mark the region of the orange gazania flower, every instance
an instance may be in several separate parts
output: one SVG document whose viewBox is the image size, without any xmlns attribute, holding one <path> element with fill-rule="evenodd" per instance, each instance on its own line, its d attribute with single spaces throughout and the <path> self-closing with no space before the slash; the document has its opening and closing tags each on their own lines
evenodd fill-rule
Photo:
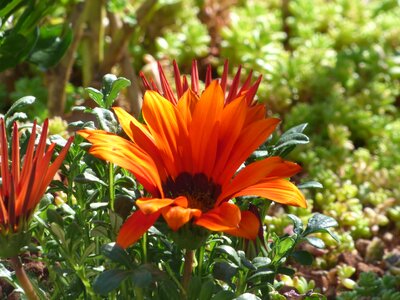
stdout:
<svg viewBox="0 0 400 300">
<path fill-rule="evenodd" d="M 42 131 L 38 145 L 35 148 L 36 132 L 36 121 L 33 125 L 32 132 L 28 142 L 27 149 L 21 169 L 20 164 L 20 157 L 18 127 L 14 122 L 13 130 L 11 156 L 11 167 L 9 164 L 8 145 L 5 128 L 4 120 L 0 119 L 0 173 L 2 180 L 0 191 L 0 235 L 5 236 L 22 231 L 27 230 L 27 223 L 33 213 L 36 206 L 40 201 L 47 188 L 60 166 L 66 155 L 72 141 L 72 136 L 68 141 L 58 156 L 51 165 L 50 162 L 55 148 L 55 144 L 51 144 L 46 150 L 46 142 L 48 126 L 48 120 L 43 123 Z"/>
<path fill-rule="evenodd" d="M 119 246 L 126 247 L 136 242 L 161 215 L 172 230 L 177 231 L 186 224 L 202 227 L 212 231 L 219 231 L 250 239 L 256 239 L 260 223 L 256 216 L 249 211 L 240 211 L 239 207 L 230 200 L 239 196 L 252 195 L 264 197 L 283 204 L 306 207 L 305 198 L 297 188 L 286 179 L 300 171 L 300 167 L 294 163 L 285 161 L 279 157 L 272 157 L 253 163 L 238 171 L 243 162 L 268 138 L 280 121 L 274 118 L 265 118 L 265 109 L 263 105 L 248 105 L 246 91 L 227 103 L 222 86 L 216 81 L 212 81 L 200 96 L 190 89 L 183 93 L 177 102 L 165 98 L 155 91 L 147 91 L 144 96 L 142 113 L 146 124 L 142 124 L 121 108 L 113 108 L 124 131 L 129 136 L 129 140 L 101 130 L 82 130 L 78 132 L 92 144 L 89 152 L 97 157 L 114 163 L 131 171 L 151 196 L 136 200 L 137 210 L 128 218 L 121 228 L 117 240 Z"/>
</svg>

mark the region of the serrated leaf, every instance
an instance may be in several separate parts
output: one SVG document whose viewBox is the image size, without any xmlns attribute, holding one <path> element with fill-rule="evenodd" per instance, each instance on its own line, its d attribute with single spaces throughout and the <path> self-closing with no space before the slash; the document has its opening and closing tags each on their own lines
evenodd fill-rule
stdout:
<svg viewBox="0 0 400 300">
<path fill-rule="evenodd" d="M 226 245 L 221 245 L 216 248 L 217 251 L 220 251 L 228 255 L 232 262 L 236 264 L 236 266 L 240 266 L 241 262 L 241 260 L 238 254 L 234 248 L 230 246 Z"/>
<path fill-rule="evenodd" d="M 109 270 L 102 273 L 94 280 L 93 287 L 94 291 L 99 294 L 104 295 L 105 295 L 112 291 L 120 286 L 122 282 L 128 278 L 131 274 L 131 271 L 122 270 L 116 269 L 112 269 L 114 270 Z"/>
<path fill-rule="evenodd" d="M 131 260 L 128 254 L 123 248 L 119 246 L 115 243 L 108 243 L 110 244 L 103 245 L 101 248 L 102 254 L 113 261 L 120 264 L 124 265 L 129 268 L 132 264 Z"/>
</svg>

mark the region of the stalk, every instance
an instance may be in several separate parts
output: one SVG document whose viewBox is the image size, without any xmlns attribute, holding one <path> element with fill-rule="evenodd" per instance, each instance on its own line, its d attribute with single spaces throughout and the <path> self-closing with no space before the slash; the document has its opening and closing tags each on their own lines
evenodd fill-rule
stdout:
<svg viewBox="0 0 400 300">
<path fill-rule="evenodd" d="M 10 259 L 13 268 L 18 279 L 19 283 L 25 292 L 27 299 L 32 300 L 39 300 L 39 297 L 37 296 L 33 286 L 26 273 L 23 267 L 20 259 L 19 256 L 15 256 Z"/>
<path fill-rule="evenodd" d="M 184 265 L 184 269 L 182 281 L 182 284 L 185 290 L 188 291 L 189 281 L 190 283 L 191 276 L 193 269 L 194 250 L 186 250 L 185 257 Z"/>
<path fill-rule="evenodd" d="M 109 190 L 110 206 L 112 211 L 114 211 L 115 194 L 114 179 L 114 164 L 110 162 L 109 165 Z"/>
</svg>

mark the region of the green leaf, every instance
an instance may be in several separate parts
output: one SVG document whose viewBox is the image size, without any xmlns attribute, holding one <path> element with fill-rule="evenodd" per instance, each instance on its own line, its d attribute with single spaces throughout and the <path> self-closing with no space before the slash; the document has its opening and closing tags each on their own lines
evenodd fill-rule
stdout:
<svg viewBox="0 0 400 300">
<path fill-rule="evenodd" d="M 288 214 L 288 217 L 292 220 L 294 227 L 294 232 L 297 234 L 301 234 L 303 230 L 303 224 L 301 220 L 301 219 L 296 216 L 292 214 Z"/>
<path fill-rule="evenodd" d="M 152 282 L 152 276 L 151 272 L 147 269 L 146 265 L 141 265 L 141 266 L 133 271 L 130 277 L 133 284 L 135 286 L 142 288 L 147 288 Z"/>
<path fill-rule="evenodd" d="M 235 300 L 261 300 L 260 298 L 253 294 L 247 293 L 245 293 L 236 298 L 233 299 Z"/>
<path fill-rule="evenodd" d="M 252 262 L 252 263 L 257 269 L 266 267 L 270 265 L 271 263 L 271 259 L 267 257 L 255 257 Z"/>
<path fill-rule="evenodd" d="M 0 278 L 6 279 L 8 282 L 12 282 L 13 278 L 12 280 L 12 274 L 9 270 L 5 268 L 3 264 L 0 263 Z"/>
<path fill-rule="evenodd" d="M 302 183 L 298 185 L 298 188 L 301 189 L 311 189 L 309 188 L 319 189 L 323 188 L 323 186 L 320 182 L 314 181 L 307 181 L 309 182 Z"/>
<path fill-rule="evenodd" d="M 72 30 L 69 26 L 66 30 L 63 25 L 52 25 L 40 29 L 40 34 L 37 42 L 29 57 L 29 61 L 39 66 L 39 67 L 47 69 L 57 64 L 61 59 L 64 55 L 70 45 L 72 41 L 73 35 Z"/>
<path fill-rule="evenodd" d="M 303 132 L 308 125 L 308 123 L 302 123 L 302 124 L 295 126 L 287 130 L 282 136 L 288 135 L 294 133 L 303 133 Z"/>
<path fill-rule="evenodd" d="M 131 81 L 123 77 L 120 77 L 118 78 L 112 82 L 112 86 L 111 89 L 107 95 L 105 95 L 105 103 L 107 108 L 111 107 L 113 103 L 118 96 L 120 91 L 125 88 L 131 85 Z"/>
<path fill-rule="evenodd" d="M 292 257 L 298 262 L 303 265 L 310 265 L 312 264 L 314 259 L 312 255 L 308 252 L 303 250 L 299 250 L 292 253 Z"/>
<path fill-rule="evenodd" d="M 13 32 L 5 36 L 0 44 L 0 72 L 13 67 L 17 65 L 25 59 L 29 54 L 35 45 L 39 34 L 37 27 L 30 35 L 26 36 L 22 34 Z"/>
<path fill-rule="evenodd" d="M 226 245 L 221 245 L 216 248 L 217 251 L 220 251 L 228 255 L 228 256 L 235 265 L 239 267 L 241 264 L 241 260 L 238 254 L 234 248 L 230 246 Z"/>
<path fill-rule="evenodd" d="M 291 146 L 295 146 L 301 144 L 305 144 L 309 143 L 309 139 L 305 134 L 299 133 L 289 133 L 291 134 L 282 135 L 278 142 L 277 143 L 274 148 L 274 152 L 275 151 Z"/>
<path fill-rule="evenodd" d="M 197 276 L 193 276 L 190 280 L 188 292 L 188 298 L 189 300 L 193 300 L 198 299 L 198 297 L 201 291 L 202 282 L 201 277 Z"/>
<path fill-rule="evenodd" d="M 97 107 L 92 110 L 92 114 L 96 115 L 97 118 L 100 124 L 100 128 L 108 132 L 116 133 L 118 129 L 118 124 L 112 112 L 106 109 L 98 107 Z"/>
<path fill-rule="evenodd" d="M 325 248 L 325 244 L 324 241 L 319 238 L 310 236 L 307 236 L 305 239 L 308 243 L 317 248 L 321 249 Z"/>
<path fill-rule="evenodd" d="M 325 232 L 331 235 L 332 237 L 338 241 L 338 239 L 335 234 L 331 232 L 329 228 L 338 226 L 338 225 L 337 221 L 333 218 L 319 213 L 315 213 L 309 220 L 306 228 L 304 232 L 303 233 L 303 237 L 316 232 Z"/>
<path fill-rule="evenodd" d="M 214 280 L 209 279 L 202 284 L 200 293 L 198 299 L 201 300 L 210 300 L 213 293 L 215 285 L 213 281 Z"/>
<path fill-rule="evenodd" d="M 129 268 L 132 266 L 132 261 L 129 256 L 127 252 L 121 247 L 115 243 L 111 243 L 104 245 L 101 247 L 101 251 L 103 255 L 115 262 L 125 266 Z"/>
<path fill-rule="evenodd" d="M 273 258 L 272 263 L 274 264 L 281 260 L 282 258 L 286 256 L 287 252 L 292 249 L 295 245 L 295 240 L 291 237 L 285 237 L 287 238 L 280 239 L 275 245 L 275 254 Z"/>
<path fill-rule="evenodd" d="M 5 117 L 6 119 L 12 115 L 15 112 L 19 111 L 24 107 L 28 105 L 30 105 L 34 103 L 36 99 L 34 96 L 26 96 L 17 100 L 9 109 L 5 115 Z"/>
<path fill-rule="evenodd" d="M 217 262 L 214 264 L 213 273 L 214 277 L 227 283 L 231 283 L 231 281 L 232 277 L 236 275 L 238 269 L 237 265 L 231 263 L 225 262 Z"/>
<path fill-rule="evenodd" d="M 224 290 L 223 290 L 219 292 L 212 297 L 211 300 L 230 300 L 234 299 L 234 293 L 230 291 Z"/>
<path fill-rule="evenodd" d="M 122 270 L 118 269 L 114 269 L 112 270 L 108 270 L 102 273 L 97 277 L 93 283 L 93 288 L 96 293 L 103 295 L 105 295 L 112 291 L 120 286 L 123 281 L 131 275 L 131 271 Z"/>
<path fill-rule="evenodd" d="M 293 276 L 295 274 L 295 270 L 291 268 L 283 267 L 279 267 L 277 272 L 278 274 L 282 274 L 290 276 Z"/>
<path fill-rule="evenodd" d="M 85 89 L 85 90 L 88 94 L 90 98 L 96 102 L 100 107 L 105 108 L 105 106 L 103 102 L 103 94 L 98 90 L 94 88 L 90 87 L 86 88 Z M 84 110 L 87 108 L 83 107 L 76 107 L 78 106 L 74 107 L 74 110 Z"/>
<path fill-rule="evenodd" d="M 100 184 L 104 186 L 107 186 L 107 184 L 92 173 L 94 172 L 90 170 L 86 170 L 83 174 L 80 174 L 75 177 L 74 181 L 78 183 L 96 183 Z"/>
<path fill-rule="evenodd" d="M 237 252 L 240 258 L 242 265 L 243 265 L 249 269 L 252 270 L 256 270 L 256 267 L 246 258 L 245 253 L 245 252 L 240 250 L 238 251 Z"/>
<path fill-rule="evenodd" d="M 274 274 L 274 271 L 270 269 L 260 269 L 255 272 L 250 276 L 246 279 L 249 281 L 256 279 L 263 276 L 268 276 Z"/>
</svg>

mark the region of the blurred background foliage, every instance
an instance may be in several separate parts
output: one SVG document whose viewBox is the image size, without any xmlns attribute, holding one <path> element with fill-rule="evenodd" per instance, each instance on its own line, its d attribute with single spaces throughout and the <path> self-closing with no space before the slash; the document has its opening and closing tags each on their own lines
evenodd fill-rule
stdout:
<svg viewBox="0 0 400 300">
<path fill-rule="evenodd" d="M 168 70 L 174 58 L 183 70 L 189 71 L 193 58 L 199 59 L 200 73 L 204 75 L 206 64 L 218 65 L 220 73 L 226 58 L 232 67 L 242 65 L 244 70 L 264 77 L 258 95 L 258 100 L 266 103 L 270 114 L 274 114 L 283 119 L 282 131 L 301 123 L 309 123 L 306 132 L 311 137 L 311 143 L 294 151 L 291 158 L 300 162 L 304 168 L 303 177 L 321 182 L 325 188 L 307 194 L 310 204 L 308 210 L 289 208 L 289 212 L 307 219 L 311 212 L 321 212 L 337 219 L 340 225 L 338 232 L 342 244 L 333 246 L 328 255 L 322 253 L 316 263 L 319 268 L 330 268 L 340 260 L 339 254 L 345 250 L 352 251 L 365 258 L 370 248 L 378 253 L 371 262 L 381 262 L 389 256 L 400 255 L 400 249 L 393 249 L 399 244 L 400 208 L 400 2 L 396 0 L 255 0 L 251 1 L 231 0 L 150 0 L 146 1 L 112 0 L 64 0 L 60 1 L 15 0 L 0 2 L 0 112 L 4 113 L 19 97 L 26 95 L 36 96 L 38 100 L 34 109 L 27 112 L 30 118 L 43 119 L 48 116 L 61 116 L 71 121 L 80 117 L 71 113 L 71 106 L 91 101 L 83 97 L 83 86 L 100 87 L 102 75 L 110 72 L 130 79 L 133 83 L 119 99 L 119 103 L 137 116 L 140 112 L 142 90 L 137 75 L 141 71 L 157 80 L 157 60 Z M 280 232 L 285 231 L 290 223 L 281 207 L 274 207 L 266 221 L 267 226 Z"/>
</svg>

